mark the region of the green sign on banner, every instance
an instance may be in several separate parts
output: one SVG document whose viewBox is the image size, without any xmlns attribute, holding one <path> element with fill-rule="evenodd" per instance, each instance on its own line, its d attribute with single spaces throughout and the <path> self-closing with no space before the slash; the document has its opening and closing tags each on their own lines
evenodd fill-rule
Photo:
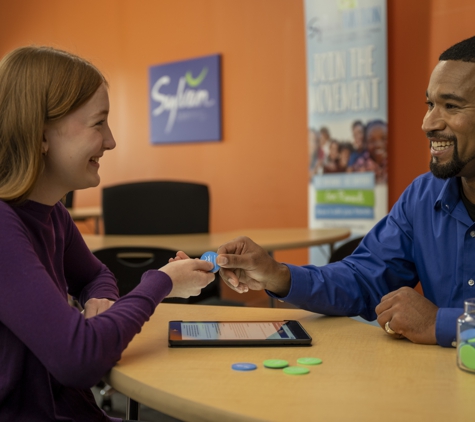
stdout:
<svg viewBox="0 0 475 422">
<path fill-rule="evenodd" d="M 333 190 L 316 190 L 316 204 L 338 204 L 342 205 L 365 206 L 374 206 L 375 200 L 373 190 L 338 189 Z"/>
</svg>

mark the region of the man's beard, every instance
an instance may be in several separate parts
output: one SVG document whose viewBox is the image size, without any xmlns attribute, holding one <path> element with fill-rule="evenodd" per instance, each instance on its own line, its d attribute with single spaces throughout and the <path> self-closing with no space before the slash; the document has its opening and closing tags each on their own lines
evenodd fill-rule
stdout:
<svg viewBox="0 0 475 422">
<path fill-rule="evenodd" d="M 459 156 L 458 153 L 456 140 L 455 139 L 453 156 L 451 161 L 445 164 L 441 164 L 437 162 L 434 162 L 434 158 L 431 158 L 430 165 L 430 170 L 436 178 L 447 179 L 459 175 L 464 168 L 467 164 L 475 159 L 475 155 L 466 161 L 462 161 Z"/>
<path fill-rule="evenodd" d="M 435 163 L 434 161 L 434 157 L 431 158 L 429 166 L 430 170 L 434 176 L 440 179 L 448 179 L 457 176 L 469 162 L 475 160 L 475 156 L 470 158 L 466 161 L 462 161 L 459 156 L 457 148 L 457 139 L 455 136 L 441 137 L 437 136 L 434 132 L 428 132 L 427 135 L 428 138 L 444 139 L 454 142 L 454 152 L 452 155 L 452 160 L 445 164 L 440 164 L 435 157 Z"/>
</svg>

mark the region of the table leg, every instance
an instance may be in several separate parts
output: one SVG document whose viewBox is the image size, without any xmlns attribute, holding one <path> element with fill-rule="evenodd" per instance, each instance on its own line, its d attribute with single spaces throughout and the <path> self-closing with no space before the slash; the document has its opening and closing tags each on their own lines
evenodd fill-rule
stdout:
<svg viewBox="0 0 475 422">
<path fill-rule="evenodd" d="M 275 300 L 274 298 L 269 296 L 269 306 L 270 308 L 274 308 L 276 307 L 275 304 Z M 268 251 L 269 255 L 273 258 L 274 258 L 274 252 L 272 251 Z"/>
<path fill-rule="evenodd" d="M 96 217 L 95 220 L 95 234 L 100 234 L 100 217 Z"/>
<path fill-rule="evenodd" d="M 138 420 L 139 418 L 139 403 L 132 399 L 128 397 L 127 396 L 126 409 L 126 419 L 131 420 Z"/>
</svg>

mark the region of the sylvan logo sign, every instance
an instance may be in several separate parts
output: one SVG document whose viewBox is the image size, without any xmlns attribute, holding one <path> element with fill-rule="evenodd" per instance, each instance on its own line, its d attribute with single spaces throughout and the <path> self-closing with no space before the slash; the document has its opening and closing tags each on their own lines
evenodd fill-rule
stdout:
<svg viewBox="0 0 475 422">
<path fill-rule="evenodd" d="M 151 140 L 152 144 L 183 142 L 212 141 L 221 140 L 221 106 L 220 55 L 212 55 L 189 60 L 154 66 L 150 67 L 149 73 L 150 89 L 150 106 Z"/>
</svg>

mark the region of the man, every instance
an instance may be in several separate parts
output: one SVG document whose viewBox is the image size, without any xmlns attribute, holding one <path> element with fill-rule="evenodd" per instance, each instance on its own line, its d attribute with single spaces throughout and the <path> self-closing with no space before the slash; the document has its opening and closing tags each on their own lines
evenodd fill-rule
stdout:
<svg viewBox="0 0 475 422">
<path fill-rule="evenodd" d="M 353 254 L 342 261 L 320 267 L 310 266 L 299 267 L 277 263 L 261 248 L 245 236 L 234 240 L 219 248 L 217 263 L 221 266 L 220 275 L 230 287 L 239 292 L 266 289 L 270 295 L 308 310 L 329 315 L 361 316 L 369 320 L 376 320 L 394 338 L 406 338 L 415 343 L 454 346 L 456 338 L 456 320 L 463 312 L 463 301 L 475 296 L 475 43 L 475 36 L 453 46 L 444 52 L 432 73 L 426 95 L 428 108 L 422 127 L 428 139 L 431 154 L 430 167 L 431 172 L 420 176 L 406 189 L 389 214 L 368 233 Z M 424 297 L 412 289 L 420 281 L 424 292 Z"/>
</svg>

